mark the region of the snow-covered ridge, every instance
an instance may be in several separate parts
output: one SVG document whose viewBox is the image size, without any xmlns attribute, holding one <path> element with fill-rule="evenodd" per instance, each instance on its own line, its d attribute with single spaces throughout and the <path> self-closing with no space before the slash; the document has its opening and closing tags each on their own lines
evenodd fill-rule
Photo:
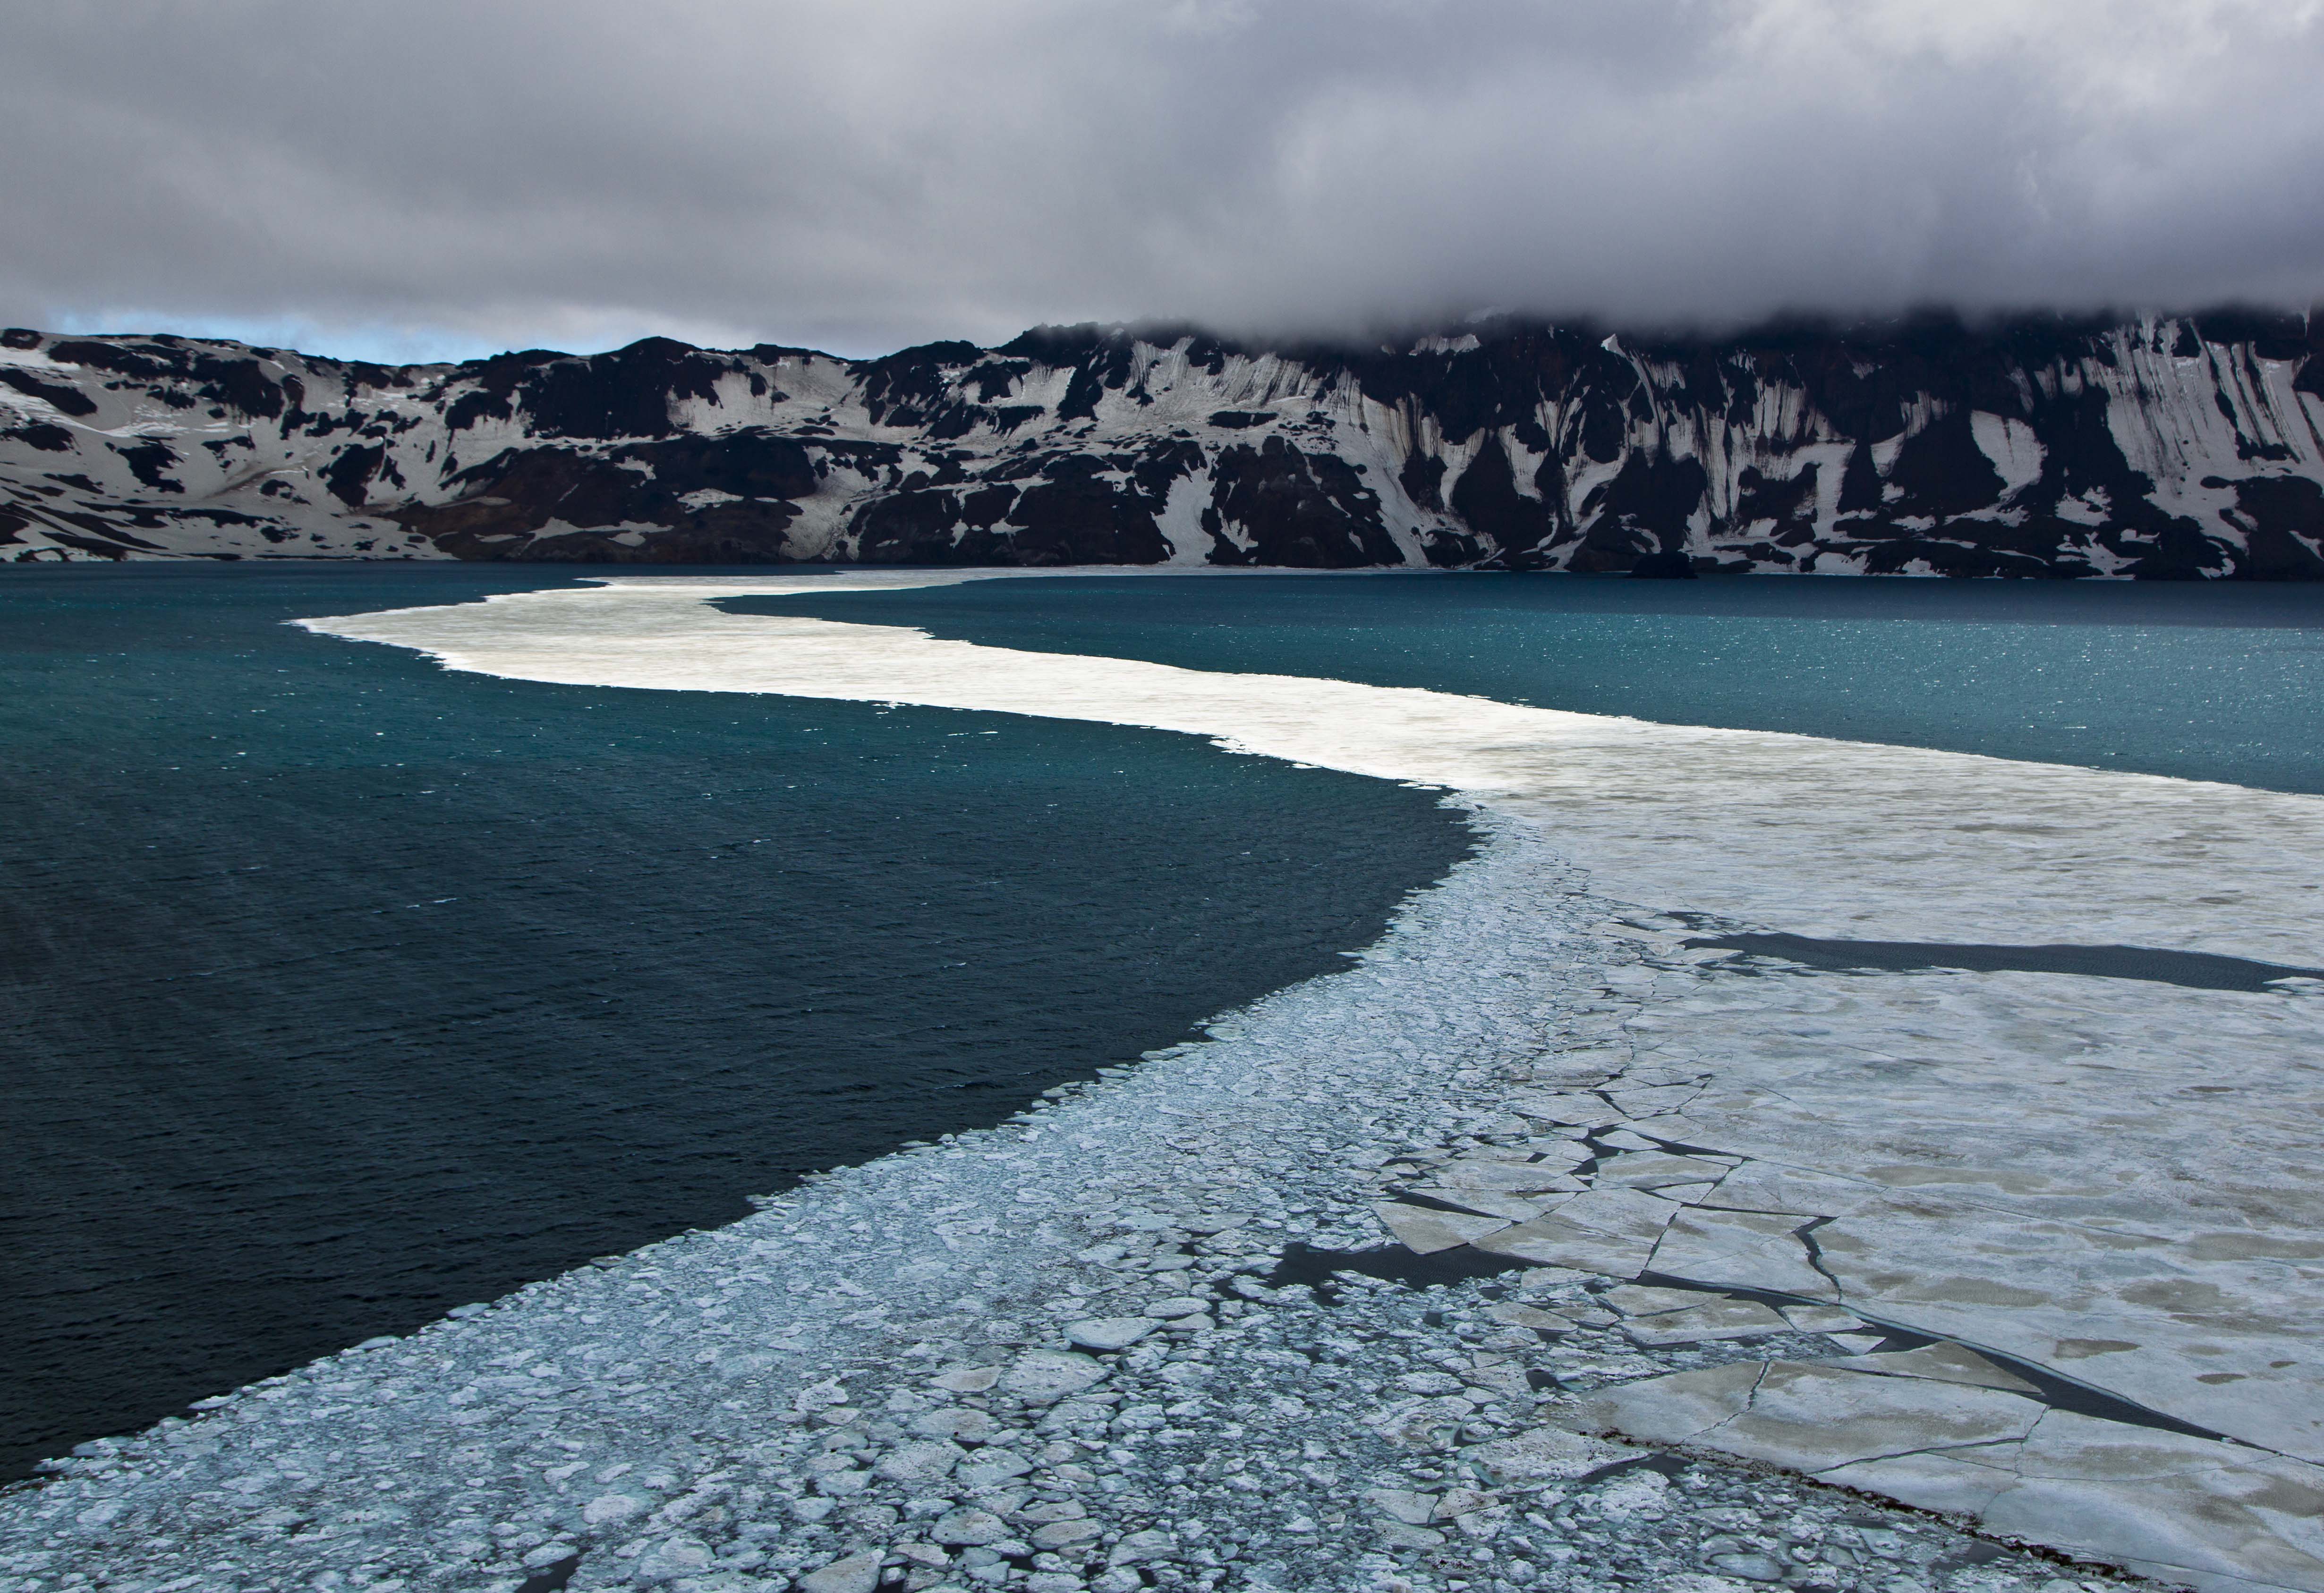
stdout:
<svg viewBox="0 0 2324 1593">
<path fill-rule="evenodd" d="M 276 557 L 989 565 L 1416 566 L 1618 572 L 1738 571 L 2324 579 L 2324 331 L 2312 318 L 2229 313 L 2105 322 L 2022 321 L 1978 329 L 1939 319 L 1842 330 L 1768 330 L 1721 341 L 1656 339 L 1510 318 L 1381 344 L 1259 346 L 1180 327 L 1040 327 L 995 349 L 939 342 L 868 362 L 771 345 L 712 352 L 659 338 L 590 357 L 530 351 L 459 365 L 383 367 L 188 338 L 0 334 L 0 557 Z"/>
</svg>

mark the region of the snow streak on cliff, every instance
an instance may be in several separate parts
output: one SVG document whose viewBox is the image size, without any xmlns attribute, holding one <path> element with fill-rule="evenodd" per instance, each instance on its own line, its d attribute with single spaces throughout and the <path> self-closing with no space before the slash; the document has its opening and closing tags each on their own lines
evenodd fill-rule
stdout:
<svg viewBox="0 0 2324 1593">
<path fill-rule="evenodd" d="M 0 336 L 0 557 L 403 557 L 590 561 L 1408 566 L 1531 569 L 2324 578 L 2324 320 L 2240 313 L 2114 321 L 2028 320 L 1974 329 L 1943 318 L 1851 329 L 1776 327 L 1724 341 L 1653 339 L 1510 318 L 1373 345 L 1255 345 L 1180 327 L 1039 327 L 997 349 L 943 342 L 864 362 L 772 345 L 715 352 L 656 339 L 595 357 L 527 351 L 461 365 L 385 367 L 173 336 Z"/>
</svg>

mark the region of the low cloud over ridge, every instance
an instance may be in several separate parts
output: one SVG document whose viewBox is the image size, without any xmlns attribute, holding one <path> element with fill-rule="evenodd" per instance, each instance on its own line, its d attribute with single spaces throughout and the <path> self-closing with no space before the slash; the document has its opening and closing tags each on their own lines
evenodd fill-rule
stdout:
<svg viewBox="0 0 2324 1593">
<path fill-rule="evenodd" d="M 1637 323 L 1719 322 L 1799 308 L 1848 316 L 1942 301 L 1969 309 L 2324 299 L 2324 6 L 2312 0 L 1419 0 L 915 3 L 618 5 L 589 0 L 355 7 L 279 0 L 83 6 L 11 6 L 0 27 L 13 69 L 0 106 L 1 318 L 42 326 L 254 328 L 327 352 L 603 346 L 651 330 L 712 344 L 786 340 L 866 354 L 937 336 L 997 340 L 1035 321 L 1180 316 L 1234 328 L 1319 330 L 1508 308 Z"/>
</svg>

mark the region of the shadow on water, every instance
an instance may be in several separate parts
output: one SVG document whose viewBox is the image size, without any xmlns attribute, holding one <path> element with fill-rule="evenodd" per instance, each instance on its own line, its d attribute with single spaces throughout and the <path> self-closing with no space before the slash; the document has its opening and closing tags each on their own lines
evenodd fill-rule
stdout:
<svg viewBox="0 0 2324 1593">
<path fill-rule="evenodd" d="M 2020 945 L 1822 939 L 1780 933 L 1742 933 L 1689 939 L 1689 948 L 1732 950 L 1834 971 L 2022 971 L 2161 982 L 2191 989 L 2263 992 L 2282 979 L 2324 979 L 2324 969 L 2281 965 L 2226 955 L 2116 944 L 2054 944 Z"/>
</svg>

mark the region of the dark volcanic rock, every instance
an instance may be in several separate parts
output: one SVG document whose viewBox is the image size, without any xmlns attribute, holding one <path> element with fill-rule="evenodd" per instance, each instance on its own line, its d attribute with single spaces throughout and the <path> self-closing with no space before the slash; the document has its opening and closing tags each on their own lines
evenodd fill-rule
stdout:
<svg viewBox="0 0 2324 1593">
<path fill-rule="evenodd" d="M 1009 539 L 1009 551 L 988 561 L 1025 565 L 1141 564 L 1162 562 L 1170 551 L 1156 522 L 1153 508 L 1135 482 L 1113 480 L 1105 461 L 1083 454 L 1059 456 L 1044 468 L 1044 480 L 1024 487 L 1009 514 L 1009 523 L 1018 529 Z"/>
<path fill-rule="evenodd" d="M 96 413 L 96 402 L 76 388 L 42 380 L 21 369 L 0 365 L 0 381 L 19 393 L 40 400 L 62 415 L 78 417 Z"/>
<path fill-rule="evenodd" d="M 1213 469 L 1214 492 L 1206 528 L 1214 520 L 1242 534 L 1241 545 L 1224 544 L 1212 551 L 1211 562 L 1305 567 L 1346 567 L 1404 562 L 1380 520 L 1378 500 L 1343 460 L 1329 455 L 1311 456 L 1275 435 L 1256 448 L 1242 443 L 1221 452 Z"/>
<path fill-rule="evenodd" d="M 1561 526 L 1562 498 L 1519 493 L 1509 460 L 1499 436 L 1492 436 L 1454 483 L 1450 505 L 1482 543 L 1499 551 L 1499 562 L 1518 567 L 1539 567 L 1547 562 L 1546 550 Z"/>
<path fill-rule="evenodd" d="M 383 367 L 179 337 L 55 338 L 15 328 L 0 360 L 0 461 L 16 557 L 137 553 L 616 560 L 815 560 L 1039 565 L 1182 561 L 1309 567 L 1398 565 L 1618 574 L 1651 570 L 2324 579 L 2324 330 L 2312 317 L 2229 310 L 2181 318 L 2026 318 L 1977 327 L 1941 315 L 1853 327 L 1788 321 L 1723 338 L 1639 337 L 1511 318 L 1364 344 L 1240 344 L 1188 327 L 1040 327 L 996 349 L 944 341 L 858 363 L 777 345 L 714 352 L 653 338 L 598 356 L 526 351 L 457 366 Z"/>
<path fill-rule="evenodd" d="M 1672 579 L 1694 579 L 1698 576 L 1691 558 L 1683 552 L 1659 551 L 1639 556 L 1628 573 L 1631 578 Z"/>
</svg>

